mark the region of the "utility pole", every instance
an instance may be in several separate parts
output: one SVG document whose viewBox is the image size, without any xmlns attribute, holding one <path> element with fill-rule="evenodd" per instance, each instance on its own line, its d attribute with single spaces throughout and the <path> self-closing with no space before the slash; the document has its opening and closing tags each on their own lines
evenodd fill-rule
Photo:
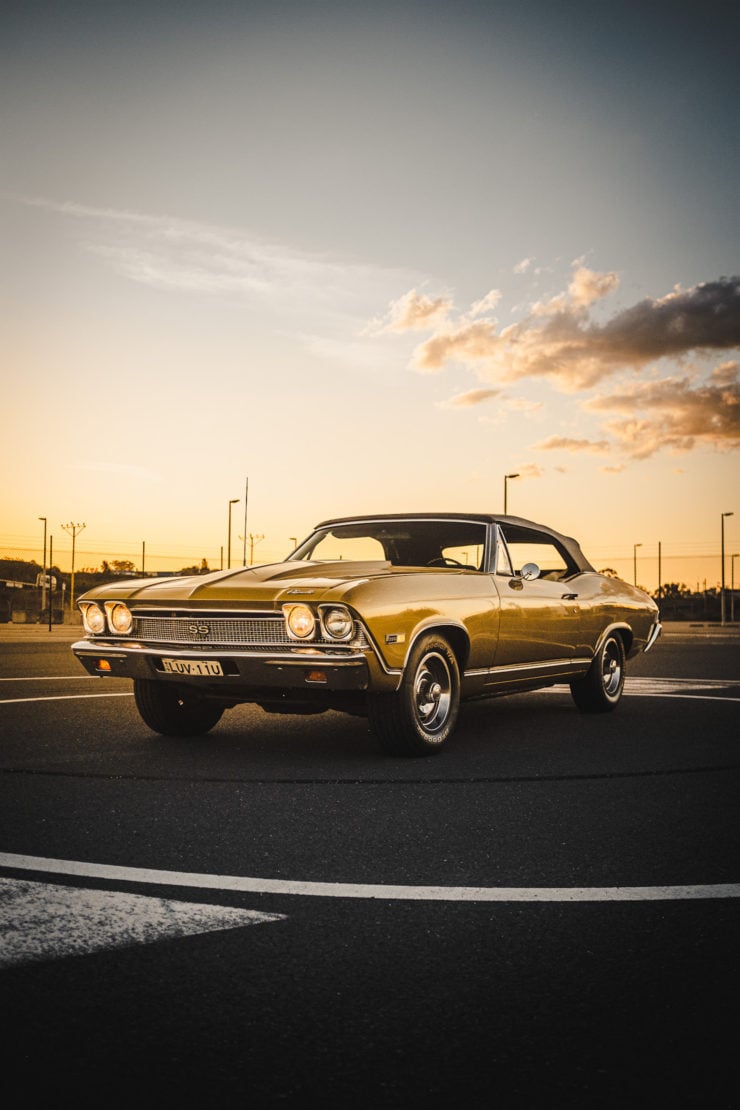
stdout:
<svg viewBox="0 0 740 1110">
<path fill-rule="evenodd" d="M 42 612 L 46 609 L 47 569 L 46 558 L 47 550 L 47 517 L 39 517 L 38 519 L 44 523 L 43 559 L 42 588 L 42 595 L 41 606 Z"/>
<path fill-rule="evenodd" d="M 227 560 L 227 569 L 230 569 L 231 561 L 231 527 L 232 505 L 238 503 L 239 499 L 231 499 L 228 503 L 228 537 Z"/>
<path fill-rule="evenodd" d="M 48 618 L 48 629 L 50 633 L 52 631 L 53 615 L 53 609 L 54 591 L 52 585 L 53 551 L 53 536 L 49 536 L 49 580 L 50 588 L 49 595 Z"/>
<path fill-rule="evenodd" d="M 634 585 L 637 586 L 637 548 L 643 546 L 642 543 L 637 543 L 633 545 L 633 577 Z"/>
<path fill-rule="evenodd" d="M 725 518 L 734 515 L 734 512 L 730 511 L 721 513 L 721 558 L 722 562 L 721 575 L 721 625 L 725 625 L 725 568 Z"/>
<path fill-rule="evenodd" d="M 73 523 L 71 522 L 65 525 L 60 526 L 72 536 L 72 555 L 71 568 L 70 601 L 69 606 L 71 614 L 73 612 L 74 600 L 75 561 L 75 548 L 77 535 L 86 527 L 86 523 Z"/>
<path fill-rule="evenodd" d="M 246 550 L 247 528 L 248 495 L 248 476 L 245 480 L 245 495 L 244 518 L 243 543 L 243 566 L 247 566 L 246 559 Z"/>
<path fill-rule="evenodd" d="M 142 541 L 142 558 L 141 573 L 143 577 L 145 573 L 145 541 Z"/>
<path fill-rule="evenodd" d="M 264 534 L 256 535 L 249 532 L 250 548 L 250 556 L 249 565 L 251 566 L 253 563 L 253 554 L 254 546 L 265 538 Z"/>
</svg>

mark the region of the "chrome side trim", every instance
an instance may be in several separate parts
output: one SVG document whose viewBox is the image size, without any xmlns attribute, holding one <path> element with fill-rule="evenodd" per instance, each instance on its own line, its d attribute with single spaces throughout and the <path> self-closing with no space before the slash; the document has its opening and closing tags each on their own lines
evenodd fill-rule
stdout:
<svg viewBox="0 0 740 1110">
<path fill-rule="evenodd" d="M 552 672 L 566 674 L 588 668 L 591 662 L 590 658 L 580 658 L 576 659 L 556 659 L 488 668 L 471 669 L 464 672 L 464 677 L 471 677 L 488 676 L 498 680 L 535 677 L 540 673 Z"/>
</svg>

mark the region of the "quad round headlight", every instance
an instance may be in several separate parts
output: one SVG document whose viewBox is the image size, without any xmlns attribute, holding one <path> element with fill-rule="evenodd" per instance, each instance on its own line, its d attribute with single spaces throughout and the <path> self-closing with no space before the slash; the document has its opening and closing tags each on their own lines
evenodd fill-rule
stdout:
<svg viewBox="0 0 740 1110">
<path fill-rule="evenodd" d="M 299 604 L 284 607 L 284 613 L 289 634 L 294 638 L 302 640 L 312 639 L 315 634 L 315 619 L 312 610 L 306 605 Z"/>
<path fill-rule="evenodd" d="M 84 625 L 86 632 L 94 635 L 98 635 L 104 632 L 106 625 L 104 612 L 97 604 L 90 602 L 80 605 Z"/>
<path fill-rule="evenodd" d="M 118 602 L 107 602 L 105 607 L 107 612 L 108 622 L 112 632 L 120 634 L 126 634 L 131 631 L 133 620 L 132 614 L 130 610 L 124 603 Z"/>
<path fill-rule="evenodd" d="M 345 640 L 350 637 L 353 629 L 353 618 L 347 609 L 343 607 L 328 607 L 321 610 L 322 626 L 327 637 L 338 640 Z"/>
</svg>

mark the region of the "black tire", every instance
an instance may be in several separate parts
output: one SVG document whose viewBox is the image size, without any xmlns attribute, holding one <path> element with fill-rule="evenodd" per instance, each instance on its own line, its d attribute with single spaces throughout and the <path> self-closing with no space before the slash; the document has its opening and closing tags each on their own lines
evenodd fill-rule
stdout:
<svg viewBox="0 0 740 1110">
<path fill-rule="evenodd" d="M 618 633 L 611 633 L 605 639 L 593 658 L 590 668 L 584 677 L 573 681 L 570 685 L 571 694 L 579 710 L 585 713 L 601 713 L 613 711 L 621 699 L 626 675 L 626 658 L 623 640 Z"/>
<path fill-rule="evenodd" d="M 438 752 L 452 733 L 458 716 L 460 700 L 460 679 L 458 662 L 450 645 L 444 637 L 435 633 L 421 636 L 410 653 L 399 690 L 394 693 L 370 694 L 368 701 L 368 714 L 371 727 L 385 750 L 391 754 L 405 756 L 425 756 Z"/>
<path fill-rule="evenodd" d="M 134 679 L 134 695 L 137 708 L 144 722 L 154 731 L 167 736 L 193 736 L 205 734 L 218 723 L 225 709 L 216 702 L 211 702 L 185 687 L 148 679 Z"/>
</svg>

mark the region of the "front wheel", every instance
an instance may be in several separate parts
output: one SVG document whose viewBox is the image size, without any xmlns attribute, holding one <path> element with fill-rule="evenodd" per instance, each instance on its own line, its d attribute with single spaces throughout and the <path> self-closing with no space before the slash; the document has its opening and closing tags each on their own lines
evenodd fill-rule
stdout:
<svg viewBox="0 0 740 1110">
<path fill-rule="evenodd" d="M 571 694 L 577 706 L 582 712 L 593 713 L 600 713 L 612 711 L 620 701 L 623 691 L 626 674 L 625 667 L 625 650 L 621 636 L 615 633 L 608 635 L 594 657 L 587 673 L 583 678 L 575 680 L 570 684 Z"/>
<path fill-rule="evenodd" d="M 193 736 L 205 734 L 218 723 L 224 711 L 224 707 L 216 702 L 211 702 L 187 688 L 147 679 L 134 679 L 134 694 L 136 706 L 143 720 L 153 731 L 170 736 Z"/>
<path fill-rule="evenodd" d="M 444 745 L 454 728 L 458 716 L 460 700 L 460 679 L 457 659 L 449 643 L 441 636 L 430 634 L 421 637 L 410 654 L 399 690 L 395 693 L 370 694 L 368 701 L 369 722 L 384 749 L 394 755 L 421 756 L 435 753 Z"/>
</svg>

